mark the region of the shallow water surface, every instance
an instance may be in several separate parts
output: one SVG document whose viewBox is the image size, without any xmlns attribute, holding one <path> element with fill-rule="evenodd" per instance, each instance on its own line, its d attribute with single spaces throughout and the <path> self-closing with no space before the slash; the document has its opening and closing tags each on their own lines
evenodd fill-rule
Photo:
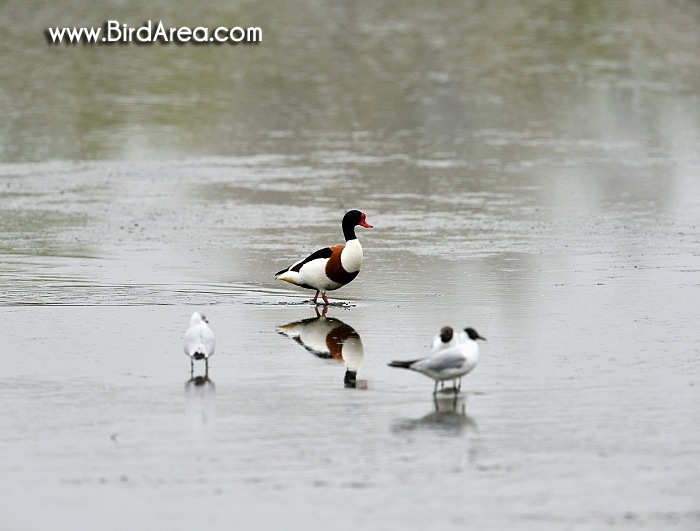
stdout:
<svg viewBox="0 0 700 531">
<path fill-rule="evenodd" d="M 697 274 L 700 264 L 685 208 L 651 222 L 626 203 L 578 227 L 532 195 L 515 199 L 507 226 L 488 192 L 472 197 L 482 231 L 474 236 L 447 224 L 447 207 L 433 216 L 415 211 L 434 199 L 398 201 L 367 195 L 368 219 L 376 228 L 359 232 L 367 258 L 358 280 L 336 293 L 325 316 L 308 303 L 309 294 L 275 281 L 272 275 L 304 249 L 339 240 L 339 220 L 286 206 L 283 213 L 258 216 L 255 211 L 270 206 L 208 188 L 257 189 L 253 179 L 236 180 L 238 159 L 225 161 L 191 161 L 186 164 L 196 179 L 177 178 L 177 186 L 162 186 L 177 170 L 166 165 L 130 193 L 128 178 L 100 181 L 100 174 L 123 172 L 119 163 L 93 163 L 82 168 L 53 164 L 64 193 L 39 189 L 44 170 L 5 166 L 3 180 L 23 193 L 5 194 L 8 204 L 22 210 L 41 205 L 49 218 L 65 218 L 65 223 L 21 225 L 22 240 L 47 241 L 47 257 L 19 251 L 5 254 L 1 273 L 3 314 L 13 348 L 4 352 L 2 476 L 15 485 L 5 503 L 9 527 L 42 528 L 48 515 L 61 528 L 80 524 L 105 528 L 178 526 L 197 521 L 224 528 L 234 519 L 247 527 L 272 526 L 290 518 L 294 527 L 413 526 L 539 527 L 550 524 L 578 528 L 607 526 L 692 528 L 699 516 L 694 510 L 700 440 L 697 436 Z M 446 324 L 476 327 L 486 338 L 479 367 L 467 378 L 456 405 L 448 394 L 434 405 L 428 378 L 387 367 L 389 360 L 424 356 L 437 329 Z M 193 309 L 204 310 L 216 334 L 218 347 L 206 380 L 199 366 L 193 379 L 180 342 Z M 270 161 L 246 162 L 250 172 L 267 173 Z M 691 187 L 683 197 L 693 203 L 699 191 Z M 349 502 L 353 509 L 350 521 L 342 518 Z M 192 199 L 204 208 L 184 208 Z"/>
<path fill-rule="evenodd" d="M 654 2 L 583 6 L 542 0 L 511 8 L 449 1 L 439 9 L 394 2 L 337 6 L 322 2 L 252 4 L 208 3 L 183 16 L 159 1 L 152 5 L 182 24 L 214 24 L 230 9 L 264 27 L 265 41 L 257 47 L 48 47 L 33 43 L 3 51 L 0 142 L 0 311 L 4 322 L 0 387 L 0 529 L 273 529 L 430 529 L 697 529 L 700 525 L 699 305 L 700 243 L 699 9 L 696 3 L 677 1 L 661 11 Z M 274 280 L 274 273 L 321 246 L 342 242 L 341 217 L 348 208 L 361 208 L 374 229 L 356 229 L 366 255 L 362 271 L 353 283 L 329 295 L 332 303 L 325 313 L 309 303 L 310 293 Z M 433 335 L 444 325 L 475 327 L 485 338 L 478 367 L 464 379 L 462 393 L 432 396 L 432 380 L 386 364 L 427 354 Z M 182 354 L 182 337 L 194 309 L 206 313 L 218 341 L 208 376 Z M 0 7 L 0 14 L 17 21 L 10 33 L 25 42 L 38 23 L 71 23 L 66 13 L 84 8 L 78 0 L 66 2 L 65 14 L 37 3 L 31 17 L 13 1 Z M 152 16 L 135 7 L 112 13 L 95 1 L 88 15 L 97 19 Z"/>
</svg>

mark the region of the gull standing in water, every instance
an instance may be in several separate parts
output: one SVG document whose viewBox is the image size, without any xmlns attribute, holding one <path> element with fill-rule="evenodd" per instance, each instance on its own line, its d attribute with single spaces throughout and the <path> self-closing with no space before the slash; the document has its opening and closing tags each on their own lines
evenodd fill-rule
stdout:
<svg viewBox="0 0 700 531">
<path fill-rule="evenodd" d="M 214 334 L 208 325 L 208 322 L 205 316 L 199 312 L 194 312 L 190 321 L 190 326 L 185 335 L 184 340 L 184 350 L 186 355 L 190 357 L 191 363 L 191 373 L 193 373 L 194 367 L 194 360 L 198 360 L 205 359 L 206 371 L 208 375 L 208 359 L 214 354 L 215 346 Z"/>
<path fill-rule="evenodd" d="M 435 353 L 441 350 L 453 347 L 457 344 L 457 337 L 454 333 L 453 327 L 445 326 L 440 331 L 434 338 L 432 345 L 431 352 Z M 444 380 L 441 383 L 441 390 L 444 390 Z"/>
<path fill-rule="evenodd" d="M 434 337 L 431 350 L 434 353 L 441 350 L 455 346 L 457 342 L 457 338 L 454 333 L 453 327 L 446 326 L 441 329 L 439 333 Z"/>
<path fill-rule="evenodd" d="M 438 350 L 433 356 L 407 361 L 392 361 L 389 366 L 409 369 L 423 374 L 433 379 L 435 383 L 433 395 L 437 394 L 438 382 L 449 380 L 455 381 L 455 393 L 459 391 L 462 377 L 467 374 L 476 366 L 479 356 L 479 348 L 477 340 L 486 340 L 472 328 L 465 328 L 459 335 L 456 345 Z M 434 342 L 434 346 L 440 336 L 439 334 Z"/>
</svg>

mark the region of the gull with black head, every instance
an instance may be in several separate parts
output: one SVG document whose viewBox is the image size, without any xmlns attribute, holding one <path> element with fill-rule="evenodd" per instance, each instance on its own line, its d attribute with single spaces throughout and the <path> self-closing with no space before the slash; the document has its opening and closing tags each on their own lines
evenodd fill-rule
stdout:
<svg viewBox="0 0 700 531">
<path fill-rule="evenodd" d="M 424 374 L 435 381 L 433 395 L 437 394 L 438 382 L 453 380 L 455 384 L 454 389 L 456 394 L 461 387 L 461 378 L 473 370 L 479 360 L 479 346 L 476 340 L 486 340 L 472 328 L 466 328 L 460 333 L 455 346 L 440 349 L 431 356 L 408 361 L 392 361 L 388 366 L 409 369 Z M 440 337 L 439 333 L 436 340 Z"/>
</svg>

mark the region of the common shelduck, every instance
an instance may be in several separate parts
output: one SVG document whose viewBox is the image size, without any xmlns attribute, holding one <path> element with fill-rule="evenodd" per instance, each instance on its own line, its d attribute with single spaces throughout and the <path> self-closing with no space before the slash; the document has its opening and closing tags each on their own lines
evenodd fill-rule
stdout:
<svg viewBox="0 0 700 531">
<path fill-rule="evenodd" d="M 359 273 L 363 258 L 363 250 L 355 234 L 355 227 L 359 226 L 367 228 L 373 228 L 366 221 L 366 215 L 358 210 L 350 210 L 344 216 L 342 222 L 343 233 L 346 241 L 346 245 L 337 245 L 321 249 L 276 274 L 276 278 L 304 288 L 317 290 L 312 302 L 316 303 L 320 292 L 325 304 L 330 304 L 326 296 L 326 291 L 335 290 L 351 282 Z"/>
<path fill-rule="evenodd" d="M 191 363 L 191 373 L 194 369 L 194 360 L 205 360 L 207 374 L 208 372 L 208 360 L 214 354 L 215 348 L 215 342 L 214 335 L 208 324 L 206 317 L 199 312 L 193 312 L 190 322 L 190 326 L 185 334 L 184 341 L 184 350 L 186 355 L 190 357 Z"/>
<path fill-rule="evenodd" d="M 478 362 L 479 352 L 478 339 L 485 340 L 472 328 L 466 328 L 460 333 L 456 346 L 440 350 L 432 356 L 409 361 L 392 361 L 389 366 L 409 369 L 423 374 L 433 379 L 435 383 L 433 395 L 437 393 L 438 382 L 442 382 L 446 380 L 454 380 L 456 384 L 454 388 L 456 394 L 461 385 L 461 378 L 472 370 Z"/>
</svg>

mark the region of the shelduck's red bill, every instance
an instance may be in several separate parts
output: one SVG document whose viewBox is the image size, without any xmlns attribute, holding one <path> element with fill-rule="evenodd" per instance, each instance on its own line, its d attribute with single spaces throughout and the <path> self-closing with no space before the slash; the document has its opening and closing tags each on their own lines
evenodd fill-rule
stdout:
<svg viewBox="0 0 700 531">
<path fill-rule="evenodd" d="M 366 221 L 366 215 L 363 213 L 360 220 L 359 225 L 366 228 L 373 228 L 373 226 L 368 224 Z"/>
</svg>

